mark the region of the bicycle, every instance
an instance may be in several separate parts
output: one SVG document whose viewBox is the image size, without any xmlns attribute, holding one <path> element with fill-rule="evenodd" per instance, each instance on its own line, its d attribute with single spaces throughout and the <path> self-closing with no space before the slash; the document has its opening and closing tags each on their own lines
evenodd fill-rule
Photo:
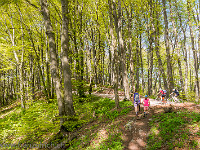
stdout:
<svg viewBox="0 0 200 150">
<path fill-rule="evenodd" d="M 162 96 L 162 104 L 166 104 L 167 102 L 167 101 L 165 97 L 166 96 Z"/>
<path fill-rule="evenodd" d="M 182 103 L 183 101 L 174 95 L 172 94 L 174 93 L 170 94 L 169 99 L 168 97 L 167 101 L 178 103 Z"/>
<path fill-rule="evenodd" d="M 154 99 L 159 101 L 163 100 L 161 98 L 161 93 L 158 93 L 156 98 Z"/>
</svg>

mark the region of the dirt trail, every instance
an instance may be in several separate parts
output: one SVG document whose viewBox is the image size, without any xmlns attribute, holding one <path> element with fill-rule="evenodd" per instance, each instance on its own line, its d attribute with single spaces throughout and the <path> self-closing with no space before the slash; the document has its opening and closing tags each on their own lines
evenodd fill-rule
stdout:
<svg viewBox="0 0 200 150">
<path fill-rule="evenodd" d="M 151 110 L 150 108 L 149 113 L 146 118 L 143 115 L 143 107 L 141 104 L 141 110 L 137 119 L 133 107 L 133 110 L 126 115 L 126 117 L 120 117 L 119 119 L 121 123 L 120 122 L 119 128 L 122 132 L 123 143 L 125 148 L 123 149 L 126 150 L 139 150 L 146 149 L 147 139 L 150 130 L 149 123 L 150 119 L 151 121 L 151 117 L 154 112 L 152 108 Z M 104 98 L 106 97 L 112 99 L 114 99 L 114 94 L 98 93 L 93 93 L 94 95 L 104 97 Z M 159 105 L 161 105 L 161 103 L 162 102 L 151 99 L 150 98 L 151 103 L 151 107 Z M 119 99 L 122 100 L 124 99 L 124 96 L 119 96 Z"/>
<path fill-rule="evenodd" d="M 162 104 L 161 101 L 153 100 L 155 99 L 150 99 L 151 106 L 148 114 L 147 117 L 144 117 L 143 114 L 143 107 L 141 104 L 141 110 L 139 114 L 139 116 L 137 119 L 136 117 L 134 109 L 125 116 L 121 117 L 118 118 L 121 123 L 120 122 L 119 128 L 122 132 L 123 144 L 125 148 L 123 149 L 126 150 L 145 150 L 146 148 L 147 142 L 147 138 L 149 134 L 150 130 L 149 122 L 151 121 L 152 117 L 152 115 L 162 112 L 168 108 L 170 107 L 174 109 L 180 109 L 184 108 L 198 111 L 200 110 L 200 105 L 196 105 L 192 103 L 178 103 L 180 104 L 174 103 L 169 103 L 165 105 Z M 103 97 L 105 98 L 106 97 L 114 100 L 114 94 L 110 93 L 93 93 L 94 95 Z M 122 100 L 124 99 L 124 96 L 119 96 L 119 99 Z"/>
</svg>

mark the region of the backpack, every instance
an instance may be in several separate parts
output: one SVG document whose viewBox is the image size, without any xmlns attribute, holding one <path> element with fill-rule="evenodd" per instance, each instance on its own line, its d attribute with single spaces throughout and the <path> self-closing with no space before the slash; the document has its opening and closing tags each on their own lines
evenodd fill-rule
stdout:
<svg viewBox="0 0 200 150">
<path fill-rule="evenodd" d="M 164 94 L 166 94 L 168 92 L 165 90 L 163 90 Z"/>
<path fill-rule="evenodd" d="M 135 94 L 135 102 L 138 102 L 139 100 L 139 94 L 137 94 L 139 93 Z"/>
</svg>

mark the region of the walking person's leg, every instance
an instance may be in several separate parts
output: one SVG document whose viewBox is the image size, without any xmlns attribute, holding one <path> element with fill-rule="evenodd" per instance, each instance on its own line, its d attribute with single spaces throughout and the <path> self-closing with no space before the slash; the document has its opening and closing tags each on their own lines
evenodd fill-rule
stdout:
<svg viewBox="0 0 200 150">
<path fill-rule="evenodd" d="M 144 117 L 146 117 L 148 109 L 148 106 L 144 106 Z"/>
<path fill-rule="evenodd" d="M 137 103 L 134 103 L 135 111 L 137 117 L 138 115 L 138 107 Z"/>
</svg>

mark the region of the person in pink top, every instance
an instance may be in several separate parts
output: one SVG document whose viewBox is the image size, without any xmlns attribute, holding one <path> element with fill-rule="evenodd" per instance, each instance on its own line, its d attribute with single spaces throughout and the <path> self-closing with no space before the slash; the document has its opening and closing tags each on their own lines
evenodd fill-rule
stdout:
<svg viewBox="0 0 200 150">
<path fill-rule="evenodd" d="M 150 104 L 150 100 L 149 100 L 147 95 L 145 95 L 145 99 L 143 100 L 144 110 L 144 117 L 146 117 Z"/>
</svg>

